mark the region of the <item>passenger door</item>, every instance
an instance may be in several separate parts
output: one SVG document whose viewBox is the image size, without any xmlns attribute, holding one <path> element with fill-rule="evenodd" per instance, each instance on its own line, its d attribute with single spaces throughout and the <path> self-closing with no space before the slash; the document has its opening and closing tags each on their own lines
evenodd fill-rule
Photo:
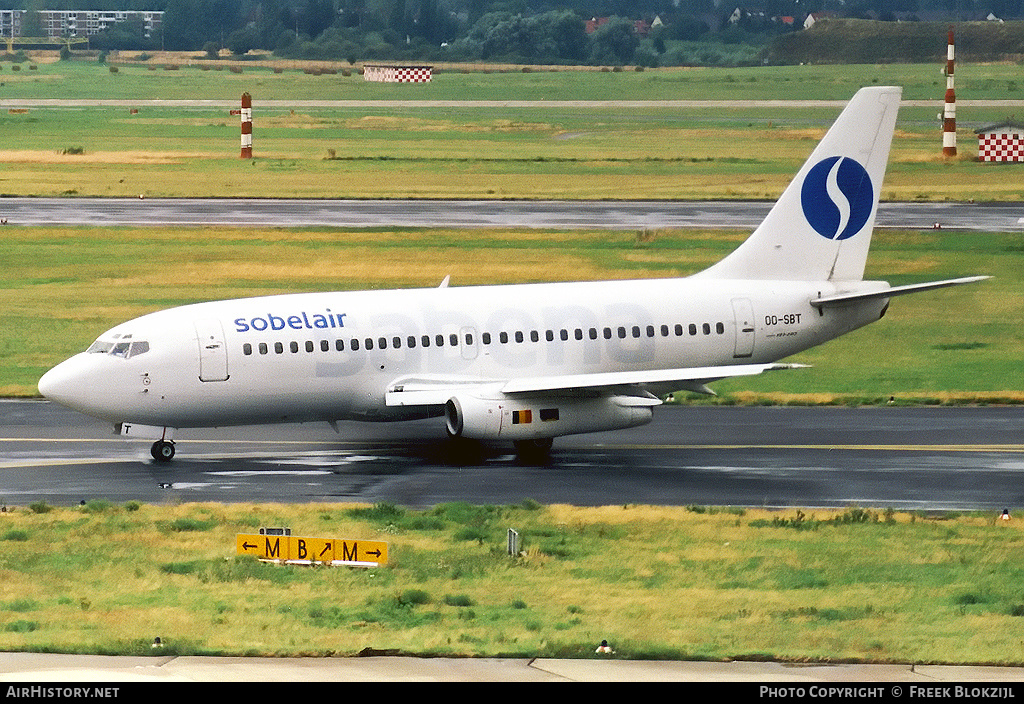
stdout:
<svg viewBox="0 0 1024 704">
<path fill-rule="evenodd" d="M 227 354 L 223 329 L 219 320 L 200 320 L 195 323 L 199 348 L 200 374 L 200 380 L 204 382 L 212 382 L 225 381 L 229 378 Z"/>
</svg>

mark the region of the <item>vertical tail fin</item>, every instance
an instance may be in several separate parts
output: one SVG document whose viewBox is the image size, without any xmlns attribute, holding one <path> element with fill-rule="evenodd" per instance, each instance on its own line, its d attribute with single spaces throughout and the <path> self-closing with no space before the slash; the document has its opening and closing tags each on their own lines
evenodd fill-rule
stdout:
<svg viewBox="0 0 1024 704">
<path fill-rule="evenodd" d="M 816 280 L 856 281 L 862 279 L 901 95 L 900 87 L 868 87 L 856 93 L 760 225 L 743 244 L 727 257 L 696 276 L 723 279 Z"/>
</svg>

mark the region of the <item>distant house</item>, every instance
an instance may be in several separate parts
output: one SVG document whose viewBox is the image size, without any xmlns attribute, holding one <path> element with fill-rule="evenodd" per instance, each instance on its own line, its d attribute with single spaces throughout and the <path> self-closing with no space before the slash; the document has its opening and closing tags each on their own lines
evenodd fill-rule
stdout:
<svg viewBox="0 0 1024 704">
<path fill-rule="evenodd" d="M 809 29 L 814 26 L 815 23 L 830 16 L 825 13 L 809 13 L 805 19 L 803 26 L 804 29 Z"/>
<path fill-rule="evenodd" d="M 1024 125 L 1010 121 L 983 127 L 977 130 L 978 140 L 979 161 L 1000 162 L 1024 162 Z"/>
<path fill-rule="evenodd" d="M 660 17 L 656 17 L 653 24 L 643 19 L 634 21 L 634 33 L 639 36 L 645 38 L 648 36 L 653 26 L 661 26 L 662 24 Z M 586 34 L 591 34 L 610 21 L 610 17 L 594 17 L 586 22 L 585 28 Z"/>
</svg>

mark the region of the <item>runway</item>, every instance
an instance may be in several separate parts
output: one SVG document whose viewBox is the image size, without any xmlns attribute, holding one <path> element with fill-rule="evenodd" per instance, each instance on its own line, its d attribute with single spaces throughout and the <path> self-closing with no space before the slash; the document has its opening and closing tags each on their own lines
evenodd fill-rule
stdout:
<svg viewBox="0 0 1024 704">
<path fill-rule="evenodd" d="M 729 228 L 752 229 L 759 224 L 773 204 L 768 202 L 704 201 L 499 201 L 256 199 L 14 198 L 1 198 L 0 217 L 10 225 L 173 226 L 223 225 L 300 227 L 305 226 L 356 227 L 479 227 L 636 229 L 641 228 Z M 932 229 L 938 224 L 942 229 L 1011 232 L 1024 231 L 1024 203 L 881 203 L 876 226 L 886 228 Z"/>
<path fill-rule="evenodd" d="M 999 510 L 1024 506 L 1024 446 L 1021 442 L 1024 407 L 659 407 L 651 425 L 629 430 L 559 438 L 547 462 L 523 463 L 505 446 L 487 447 L 470 456 L 450 451 L 440 419 L 400 424 L 341 424 L 337 435 L 325 424 L 179 431 L 177 457 L 169 464 L 156 464 L 149 456 L 147 443 L 125 441 L 111 435 L 110 427 L 44 401 L 0 401 L 0 500 L 10 505 L 42 501 L 59 506 L 100 498 L 118 502 L 389 502 L 419 508 L 457 500 L 481 504 L 510 504 L 524 500 L 581 505 L 642 504 L 789 507 L 891 507 L 907 510 Z"/>
</svg>

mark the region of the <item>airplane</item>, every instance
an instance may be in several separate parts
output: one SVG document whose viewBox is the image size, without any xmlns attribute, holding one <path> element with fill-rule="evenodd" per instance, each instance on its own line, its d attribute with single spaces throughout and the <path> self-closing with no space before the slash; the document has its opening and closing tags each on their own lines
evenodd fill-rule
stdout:
<svg viewBox="0 0 1024 704">
<path fill-rule="evenodd" d="M 900 87 L 866 87 L 855 94 L 759 226 L 736 250 L 706 270 L 684 278 L 452 287 L 447 278 L 436 288 L 292 294 L 197 303 L 144 315 L 103 333 L 90 347 L 46 372 L 37 384 L 43 397 L 114 424 L 116 434 L 153 441 L 150 454 L 159 462 L 173 459 L 177 429 L 324 421 L 336 429 L 340 420 L 393 421 L 444 416 L 447 435 L 461 440 L 512 442 L 521 454 L 546 453 L 556 436 L 630 428 L 650 422 L 664 395 L 681 390 L 710 394 L 709 382 L 803 366 L 778 361 L 883 318 L 892 297 L 988 279 L 978 276 L 891 287 L 887 282 L 862 280 L 901 95 Z"/>
</svg>

